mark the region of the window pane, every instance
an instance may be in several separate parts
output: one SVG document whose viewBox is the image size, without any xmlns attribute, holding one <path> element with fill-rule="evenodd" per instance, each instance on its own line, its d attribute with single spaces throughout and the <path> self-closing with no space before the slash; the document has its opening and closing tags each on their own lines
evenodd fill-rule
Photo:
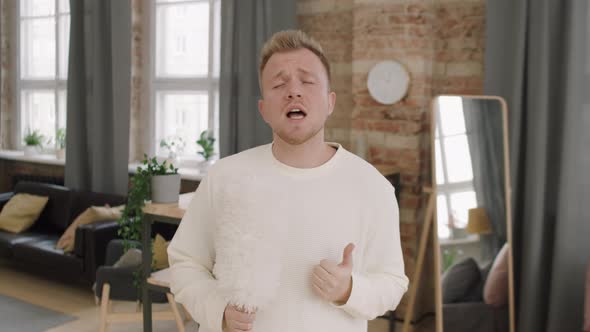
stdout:
<svg viewBox="0 0 590 332">
<path fill-rule="evenodd" d="M 156 110 L 157 114 L 156 131 L 156 154 L 160 156 L 167 156 L 168 150 L 159 146 L 162 139 L 168 140 L 181 138 L 185 144 L 184 151 L 178 151 L 179 155 L 193 156 L 197 157 L 197 146 L 196 141 L 202 131 L 208 129 L 208 99 L 207 92 L 156 92 Z"/>
<path fill-rule="evenodd" d="M 214 5 L 215 5 L 214 12 L 215 10 L 214 19 L 214 38 L 213 45 L 214 49 L 213 56 L 213 77 L 219 77 L 220 73 L 220 26 L 221 16 L 220 12 L 221 2 L 220 0 L 215 0 Z"/>
<path fill-rule="evenodd" d="M 157 6 L 156 33 L 156 76 L 163 77 L 206 76 L 208 72 L 209 42 L 209 5 L 207 1 L 198 3 L 188 3 Z"/>
<path fill-rule="evenodd" d="M 67 91 L 65 90 L 60 90 L 58 96 L 58 128 L 66 128 L 66 127 L 67 113 L 66 115 L 67 110 L 66 105 L 67 107 Z"/>
<path fill-rule="evenodd" d="M 473 179 L 472 165 L 466 135 L 461 135 L 444 139 L 445 156 L 447 168 L 448 181 L 452 183 L 455 182 L 469 181 Z"/>
<path fill-rule="evenodd" d="M 216 90 L 214 96 L 214 101 L 215 105 L 214 110 L 214 138 L 216 139 L 214 145 L 214 154 L 218 155 L 219 157 L 220 150 L 219 143 L 220 139 L 219 138 L 220 133 L 219 126 L 220 128 L 219 119 L 219 92 L 220 91 Z"/>
<path fill-rule="evenodd" d="M 440 97 L 438 101 L 439 103 L 438 107 L 442 128 L 442 134 L 446 136 L 464 133 L 466 132 L 463 111 L 462 101 L 460 97 L 448 97 Z"/>
<path fill-rule="evenodd" d="M 443 165 L 441 152 L 440 141 L 441 140 L 437 139 L 435 141 L 435 153 L 436 181 L 438 185 L 444 184 L 445 183 L 445 179 L 443 169 Z"/>
<path fill-rule="evenodd" d="M 476 196 L 474 191 L 470 191 L 466 192 L 454 193 L 450 195 L 450 204 L 451 204 L 453 220 L 455 227 L 461 228 L 465 228 L 467 226 L 468 216 L 468 210 L 477 206 L 476 200 Z"/>
<path fill-rule="evenodd" d="M 67 79 L 68 65 L 69 45 L 70 15 L 63 15 L 59 17 L 59 37 L 58 41 L 59 45 L 59 79 Z"/>
<path fill-rule="evenodd" d="M 437 195 L 437 213 L 438 235 L 439 238 L 449 238 L 451 233 L 448 223 L 448 213 L 446 199 L 444 195 Z"/>
<path fill-rule="evenodd" d="M 21 64 L 21 78 L 55 78 L 55 18 L 48 18 L 46 19 L 30 19 L 21 22 L 21 52 L 20 56 Z"/>
<path fill-rule="evenodd" d="M 21 7 L 20 8 L 21 16 L 27 17 L 36 16 L 40 16 L 55 15 L 55 0 L 20 0 Z"/>
<path fill-rule="evenodd" d="M 35 130 L 39 130 L 41 134 L 45 136 L 44 145 L 47 145 L 47 141 L 55 142 L 55 127 L 56 123 L 55 100 L 55 94 L 53 90 L 23 90 L 21 94 L 21 141 L 27 133 Z"/>
<path fill-rule="evenodd" d="M 70 5 L 69 0 L 59 0 L 59 13 L 69 13 L 70 11 Z"/>
</svg>

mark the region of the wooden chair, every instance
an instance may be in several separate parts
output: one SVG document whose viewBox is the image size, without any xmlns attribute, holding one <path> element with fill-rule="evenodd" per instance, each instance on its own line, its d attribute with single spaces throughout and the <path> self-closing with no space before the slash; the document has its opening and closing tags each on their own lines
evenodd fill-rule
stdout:
<svg viewBox="0 0 590 332">
<path fill-rule="evenodd" d="M 123 250 L 123 244 L 121 240 L 112 240 L 107 247 L 106 265 L 99 268 L 97 272 L 97 290 L 96 295 L 100 300 L 100 319 L 99 332 L 105 332 L 111 323 L 128 322 L 143 322 L 143 316 L 139 299 L 139 293 L 137 289 L 133 284 L 134 274 L 138 266 L 121 267 L 113 266 L 113 263 L 120 257 Z M 168 302 L 170 306 L 170 311 L 156 311 L 152 313 L 153 320 L 175 320 L 179 332 L 185 332 L 184 324 L 191 319 L 186 310 L 181 306 L 185 314 L 185 319 L 183 320 L 179 310 L 178 306 L 169 290 L 170 280 L 169 268 L 152 273 L 147 282 L 167 289 L 165 296 L 159 293 L 155 294 L 152 301 L 159 302 Z M 126 301 L 137 301 L 136 312 L 114 312 L 112 306 L 112 299 Z"/>
</svg>

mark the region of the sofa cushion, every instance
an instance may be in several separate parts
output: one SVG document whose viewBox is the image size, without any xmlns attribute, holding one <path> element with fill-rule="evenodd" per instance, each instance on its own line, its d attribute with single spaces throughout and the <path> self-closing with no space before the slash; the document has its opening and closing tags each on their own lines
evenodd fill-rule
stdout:
<svg viewBox="0 0 590 332">
<path fill-rule="evenodd" d="M 48 201 L 48 197 L 44 196 L 40 196 L 22 193 L 19 193 L 12 197 L 4 207 L 0 213 L 0 229 L 13 233 L 20 233 L 28 229 L 36 222 Z"/>
<path fill-rule="evenodd" d="M 466 297 L 470 296 L 479 285 L 481 280 L 481 272 L 476 262 L 473 258 L 469 257 L 449 267 L 442 277 L 442 299 L 444 304 L 450 303 L 463 302 L 467 301 Z"/>
<path fill-rule="evenodd" d="M 58 241 L 56 246 L 58 249 L 62 249 L 66 252 L 72 252 L 75 244 L 75 240 L 76 228 L 81 225 L 104 221 L 114 221 L 120 218 L 123 206 L 117 207 L 92 206 L 88 208 L 83 212 L 72 222 Z"/>
<path fill-rule="evenodd" d="M 79 257 L 65 253 L 60 249 L 55 248 L 58 238 L 57 236 L 51 236 L 39 241 L 30 241 L 17 243 L 13 245 L 13 260 L 21 264 L 29 265 L 34 264 L 37 269 L 45 267 L 51 270 L 60 270 L 72 276 L 80 275 L 83 271 L 83 262 Z"/>
<path fill-rule="evenodd" d="M 70 219 L 69 224 L 77 217 L 87 209 L 92 206 L 103 206 L 108 205 L 112 207 L 118 206 L 122 205 L 126 203 L 126 198 L 123 196 L 103 193 L 99 193 L 86 191 L 73 191 L 73 195 Z"/>
<path fill-rule="evenodd" d="M 487 279 L 484 286 L 483 298 L 485 303 L 496 307 L 500 307 L 506 305 L 508 301 L 508 286 L 509 282 L 508 271 L 508 261 L 509 247 L 507 243 L 506 243 L 499 252 L 495 258 Z"/>
<path fill-rule="evenodd" d="M 67 188 L 60 186 L 48 184 L 29 182 L 19 182 L 14 189 L 15 193 L 28 193 L 30 194 L 49 197 L 49 200 L 39 219 L 31 229 L 34 232 L 57 233 L 62 233 L 67 227 L 70 221 L 71 199 L 71 191 Z"/>
<path fill-rule="evenodd" d="M 11 233 L 0 231 L 0 257 L 8 257 L 12 256 L 13 245 L 24 242 L 35 241 L 39 241 L 43 239 L 47 238 L 47 236 L 42 234 L 26 232 L 18 234 Z"/>
</svg>

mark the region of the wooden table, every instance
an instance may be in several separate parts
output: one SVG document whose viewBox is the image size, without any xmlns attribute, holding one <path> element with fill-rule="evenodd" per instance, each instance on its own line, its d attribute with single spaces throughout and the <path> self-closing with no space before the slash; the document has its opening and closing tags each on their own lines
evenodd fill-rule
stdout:
<svg viewBox="0 0 590 332">
<path fill-rule="evenodd" d="M 183 217 L 187 207 L 192 199 L 194 192 L 180 195 L 178 203 L 166 204 L 162 204 L 148 203 L 144 208 L 142 243 L 142 269 L 143 274 L 142 287 L 143 319 L 143 332 L 152 332 L 152 309 L 150 291 L 162 292 L 166 293 L 170 291 L 169 288 L 146 282 L 152 272 L 151 268 L 152 256 L 152 251 L 147 249 L 151 247 L 151 231 L 153 222 L 159 222 L 178 225 Z"/>
</svg>

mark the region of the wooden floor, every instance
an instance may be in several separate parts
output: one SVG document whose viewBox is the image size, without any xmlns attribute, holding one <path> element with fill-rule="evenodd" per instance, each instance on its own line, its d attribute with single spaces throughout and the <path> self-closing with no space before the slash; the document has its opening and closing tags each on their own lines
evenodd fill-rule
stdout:
<svg viewBox="0 0 590 332">
<path fill-rule="evenodd" d="M 99 320 L 99 307 L 95 303 L 94 296 L 91 289 L 87 287 L 77 286 L 45 279 L 38 275 L 28 273 L 15 268 L 4 261 L 0 260 L 0 294 L 7 295 L 34 304 L 71 315 L 80 318 L 73 321 L 49 330 L 49 332 L 98 332 Z M 108 331 L 115 332 L 124 332 L 142 331 L 142 323 L 131 323 L 113 324 Z M 175 323 L 171 321 L 154 322 L 153 330 L 158 332 L 177 331 Z M 369 332 L 388 332 L 387 322 L 382 320 L 369 322 Z M 131 312 L 135 310 L 135 302 L 114 301 L 114 310 Z M 169 306 L 165 304 L 154 304 L 154 310 L 168 310 Z M 193 322 L 186 325 L 186 331 L 197 331 L 197 325 Z M 396 330 L 401 332 L 401 327 Z"/>
</svg>

